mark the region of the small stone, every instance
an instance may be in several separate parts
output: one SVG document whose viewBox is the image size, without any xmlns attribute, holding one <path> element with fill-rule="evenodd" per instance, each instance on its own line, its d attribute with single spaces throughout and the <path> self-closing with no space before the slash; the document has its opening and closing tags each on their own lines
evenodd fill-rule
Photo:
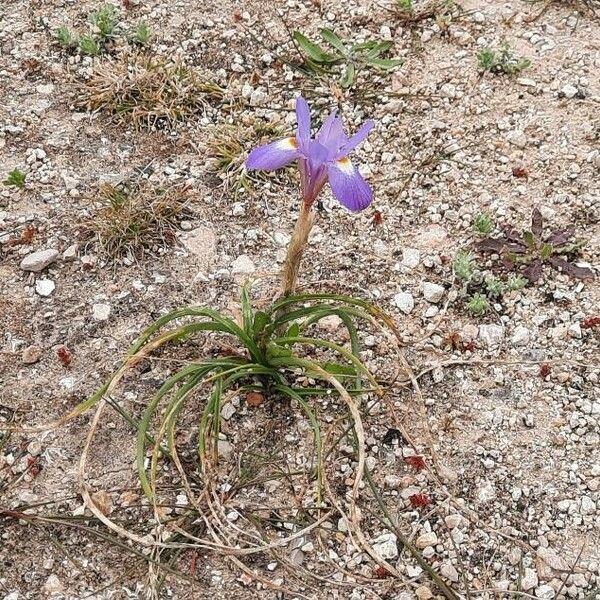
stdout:
<svg viewBox="0 0 600 600">
<path fill-rule="evenodd" d="M 435 304 L 436 303 L 440 302 L 443 297 L 445 291 L 444 287 L 434 283 L 428 282 L 423 282 L 422 287 L 424 296 L 427 301 Z"/>
<path fill-rule="evenodd" d="M 75 244 L 71 244 L 67 249 L 66 248 L 62 255 L 62 259 L 65 261 L 72 261 L 76 259 L 78 248 L 78 243 L 73 243 Z"/>
<path fill-rule="evenodd" d="M 528 78 L 519 78 L 516 80 L 517 84 L 527 87 L 533 87 L 535 88 L 537 84 L 535 80 Z"/>
<path fill-rule="evenodd" d="M 479 338 L 488 349 L 497 349 L 501 344 L 504 337 L 504 329 L 502 326 L 491 324 L 486 324 L 479 327 Z"/>
<path fill-rule="evenodd" d="M 222 407 L 221 412 L 221 416 L 224 420 L 228 420 L 233 417 L 234 413 L 235 415 L 236 410 L 235 406 L 230 402 L 229 402 Z"/>
<path fill-rule="evenodd" d="M 556 593 L 554 589 L 549 585 L 545 584 L 535 589 L 535 596 L 543 600 L 552 600 Z"/>
<path fill-rule="evenodd" d="M 413 310 L 414 306 L 414 298 L 410 293 L 406 292 L 400 292 L 395 295 L 393 299 L 394 303 L 400 310 L 406 314 L 409 314 Z"/>
<path fill-rule="evenodd" d="M 342 319 L 336 315 L 329 315 L 319 320 L 319 326 L 326 331 L 333 333 L 337 331 L 343 324 Z"/>
<path fill-rule="evenodd" d="M 58 251 L 54 249 L 47 249 L 31 253 L 24 257 L 20 264 L 21 269 L 32 272 L 40 272 L 57 259 L 59 255 Z"/>
<path fill-rule="evenodd" d="M 456 569 L 452 564 L 448 563 L 444 563 L 440 568 L 441 575 L 453 582 L 458 582 L 459 578 L 459 575 Z"/>
<path fill-rule="evenodd" d="M 250 100 L 250 106 L 260 106 L 265 104 L 268 99 L 267 95 L 262 89 L 258 88 L 251 93 Z"/>
<path fill-rule="evenodd" d="M 41 279 L 36 282 L 35 286 L 35 290 L 39 295 L 43 297 L 47 297 L 51 295 L 54 291 L 56 286 L 53 280 L 47 279 Z"/>
<path fill-rule="evenodd" d="M 420 261 L 420 250 L 413 248 L 404 248 L 403 252 L 401 265 L 409 269 L 414 269 L 419 265 Z"/>
<path fill-rule="evenodd" d="M 225 440 L 218 440 L 218 454 L 225 459 L 229 458 L 233 451 L 233 447 L 231 443 Z"/>
<path fill-rule="evenodd" d="M 450 83 L 446 83 L 441 86 L 440 91 L 440 95 L 445 98 L 455 98 L 456 96 L 456 86 Z"/>
<path fill-rule="evenodd" d="M 578 94 L 578 90 L 577 87 L 576 87 L 571 84 L 567 84 L 561 89 L 561 93 L 565 98 L 569 99 L 573 98 Z"/>
<path fill-rule="evenodd" d="M 99 321 L 104 321 L 108 320 L 111 312 L 111 306 L 107 304 L 99 303 L 92 306 L 92 311 L 94 320 Z"/>
<path fill-rule="evenodd" d="M 208 269 L 214 261 L 216 256 L 216 237 L 213 231 L 206 227 L 201 227 L 191 231 L 186 237 L 182 239 L 184 247 L 196 258 L 196 260 L 204 270 Z"/>
<path fill-rule="evenodd" d="M 105 516 L 111 514 L 113 510 L 113 505 L 112 498 L 110 494 L 104 490 L 99 490 L 94 493 L 91 496 L 93 502 L 96 506 Z"/>
<path fill-rule="evenodd" d="M 591 497 L 587 496 L 582 496 L 580 506 L 580 513 L 583 515 L 593 515 L 596 511 L 596 506 L 594 501 Z"/>
<path fill-rule="evenodd" d="M 25 348 L 22 353 L 22 362 L 25 364 L 33 364 L 39 361 L 42 355 L 42 349 L 34 345 L 32 345 Z"/>
<path fill-rule="evenodd" d="M 445 517 L 445 522 L 446 526 L 450 529 L 454 529 L 460 525 L 463 519 L 463 517 L 459 514 L 452 514 Z"/>
<path fill-rule="evenodd" d="M 581 327 L 579 322 L 576 322 L 569 326 L 568 331 L 569 336 L 576 339 L 581 339 L 582 335 Z"/>
<path fill-rule="evenodd" d="M 426 586 L 425 585 L 418 587 L 415 591 L 415 595 L 417 596 L 418 600 L 429 600 L 433 598 L 433 594 L 430 589 Z"/>
<path fill-rule="evenodd" d="M 48 578 L 42 587 L 42 591 L 47 595 L 52 595 L 59 594 L 64 591 L 64 587 L 57 575 L 52 574 Z"/>
<path fill-rule="evenodd" d="M 372 543 L 373 550 L 382 558 L 386 560 L 390 560 L 396 558 L 398 555 L 397 538 L 395 534 L 388 532 L 377 537 Z"/>
<path fill-rule="evenodd" d="M 523 576 L 521 582 L 522 588 L 524 591 L 528 591 L 534 588 L 538 585 L 538 576 L 535 570 L 530 568 L 525 568 Z"/>
<path fill-rule="evenodd" d="M 236 259 L 232 264 L 232 268 L 231 270 L 233 274 L 250 274 L 255 272 L 256 268 L 254 264 L 247 254 L 243 254 Z"/>
<path fill-rule="evenodd" d="M 565 571 L 569 569 L 569 565 L 565 559 L 560 556 L 554 551 L 549 548 L 541 547 L 537 551 L 537 556 L 552 569 L 558 571 Z"/>
<path fill-rule="evenodd" d="M 417 537 L 415 543 L 416 547 L 420 549 L 424 549 L 428 546 L 432 546 L 436 544 L 438 540 L 437 535 L 433 532 L 427 532 Z"/>
<path fill-rule="evenodd" d="M 528 344 L 530 340 L 530 333 L 529 329 L 523 326 L 518 326 L 513 333 L 511 340 L 513 346 L 524 346 Z"/>
<path fill-rule="evenodd" d="M 304 561 L 304 552 L 299 548 L 295 548 L 297 549 L 292 550 L 290 554 L 289 560 L 292 565 L 296 566 L 300 566 Z"/>
</svg>

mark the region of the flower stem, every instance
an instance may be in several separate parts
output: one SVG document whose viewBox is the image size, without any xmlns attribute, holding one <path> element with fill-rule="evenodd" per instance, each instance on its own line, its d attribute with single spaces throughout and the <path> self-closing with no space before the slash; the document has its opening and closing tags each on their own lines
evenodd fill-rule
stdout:
<svg viewBox="0 0 600 600">
<path fill-rule="evenodd" d="M 295 226 L 294 232 L 288 248 L 287 255 L 282 274 L 283 293 L 286 297 L 294 292 L 296 287 L 300 264 L 304 251 L 308 241 L 309 235 L 314 223 L 315 216 L 311 209 L 311 203 L 302 202 L 299 216 Z"/>
</svg>

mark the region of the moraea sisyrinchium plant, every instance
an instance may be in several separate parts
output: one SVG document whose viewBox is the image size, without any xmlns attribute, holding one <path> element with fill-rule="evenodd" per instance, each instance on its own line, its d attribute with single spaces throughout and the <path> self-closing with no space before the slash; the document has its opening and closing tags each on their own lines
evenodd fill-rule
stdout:
<svg viewBox="0 0 600 600">
<path fill-rule="evenodd" d="M 249 155 L 245 165 L 249 169 L 277 170 L 297 159 L 301 175 L 303 201 L 309 205 L 313 203 L 328 180 L 336 198 L 347 208 L 353 211 L 363 210 L 371 203 L 373 194 L 371 189 L 357 170 L 348 159 L 348 155 L 365 139 L 374 125 L 374 121 L 366 121 L 354 135 L 348 138 L 343 129 L 342 121 L 335 111 L 328 117 L 313 140 L 311 136 L 311 119 L 307 102 L 300 95 L 296 102 L 296 110 L 298 129 L 296 136 L 283 139 L 255 149 Z"/>
<path fill-rule="evenodd" d="M 349 137 L 345 134 L 341 118 L 335 111 L 328 117 L 315 137 L 311 139 L 311 120 L 309 107 L 305 99 L 299 96 L 296 102 L 296 110 L 298 129 L 295 136 L 285 138 L 257 148 L 250 153 L 246 161 L 246 168 L 252 169 L 277 170 L 297 160 L 301 177 L 302 204 L 300 215 L 289 249 L 283 276 L 284 284 L 284 291 L 286 295 L 294 291 L 300 260 L 314 220 L 311 208 L 328 180 L 334 195 L 342 205 L 355 213 L 368 207 L 373 198 L 373 192 L 354 165 L 349 160 L 348 156 L 367 136 L 375 123 L 370 120 L 365 122 L 353 136 Z"/>
</svg>

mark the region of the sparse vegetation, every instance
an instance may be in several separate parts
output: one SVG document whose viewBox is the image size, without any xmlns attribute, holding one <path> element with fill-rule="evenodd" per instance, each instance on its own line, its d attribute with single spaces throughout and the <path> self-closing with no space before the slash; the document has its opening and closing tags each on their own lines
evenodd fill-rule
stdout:
<svg viewBox="0 0 600 600">
<path fill-rule="evenodd" d="M 17 168 L 16 168 L 8 173 L 7 178 L 2 183 L 7 186 L 11 186 L 19 188 L 24 188 L 26 181 L 26 174 Z"/>
<path fill-rule="evenodd" d="M 478 61 L 479 67 L 482 71 L 500 74 L 514 75 L 522 71 L 531 65 L 531 61 L 526 58 L 516 57 L 509 44 L 505 42 L 498 48 L 485 48 L 480 51 L 478 55 Z"/>
<path fill-rule="evenodd" d="M 510 291 L 518 291 L 526 287 L 528 283 L 528 280 L 520 274 L 510 274 L 507 282 L 507 286 Z"/>
<path fill-rule="evenodd" d="M 480 316 L 486 313 L 489 309 L 489 302 L 486 297 L 480 294 L 474 294 L 469 300 L 466 305 L 469 312 L 476 316 Z"/>
<path fill-rule="evenodd" d="M 132 37 L 132 41 L 136 44 L 145 47 L 149 45 L 152 37 L 152 31 L 149 26 L 145 21 L 140 21 L 136 26 Z"/>
<path fill-rule="evenodd" d="M 485 281 L 485 285 L 487 293 L 490 297 L 498 297 L 502 295 L 505 289 L 503 282 L 495 276 L 489 276 Z"/>
<path fill-rule="evenodd" d="M 138 257 L 150 248 L 164 246 L 172 243 L 179 220 L 185 209 L 188 195 L 187 190 L 181 186 L 155 186 L 147 182 L 129 182 L 117 186 L 101 185 L 97 201 L 98 207 L 91 225 L 102 253 L 113 258 Z"/>
<path fill-rule="evenodd" d="M 531 282 L 536 282 L 542 277 L 544 264 L 561 270 L 570 276 L 582 279 L 593 277 L 593 271 L 586 267 L 579 267 L 568 260 L 580 252 L 586 242 L 582 240 L 573 240 L 573 231 L 565 230 L 555 230 L 544 236 L 543 219 L 541 212 L 536 208 L 532 211 L 531 229 L 524 231 L 520 234 L 513 230 L 507 230 L 498 238 L 486 238 L 478 243 L 478 247 L 482 252 L 496 254 L 500 257 L 499 263 L 504 269 L 517 271 Z"/>
<path fill-rule="evenodd" d="M 79 41 L 79 48 L 82 54 L 90 56 L 95 56 L 99 55 L 101 51 L 101 47 L 97 40 L 91 35 L 86 34 L 82 36 Z"/>
<path fill-rule="evenodd" d="M 476 216 L 473 225 L 474 229 L 478 234 L 483 235 L 488 235 L 494 231 L 495 226 L 494 222 L 490 216 L 483 213 Z"/>
<path fill-rule="evenodd" d="M 472 277 L 474 270 L 473 257 L 470 253 L 463 251 L 459 251 L 456 256 L 453 263 L 453 270 L 456 276 L 461 279 L 467 281 Z"/>
<path fill-rule="evenodd" d="M 119 21 L 119 14 L 115 6 L 111 4 L 106 4 L 94 12 L 89 15 L 89 21 L 102 38 L 108 38 L 113 37 L 117 28 Z"/>
<path fill-rule="evenodd" d="M 123 118 L 128 118 L 138 127 L 164 125 L 185 119 L 202 111 L 209 102 L 220 100 L 224 94 L 224 90 L 212 81 L 181 61 L 173 63 L 162 59 L 141 56 L 133 57 L 124 57 L 119 61 L 106 60 L 97 65 L 92 77 L 81 87 L 81 92 L 76 101 L 77 106 L 93 110 L 103 110 Z"/>
<path fill-rule="evenodd" d="M 240 192 L 253 193 L 256 184 L 266 181 L 273 176 L 259 170 L 248 171 L 244 165 L 249 151 L 258 140 L 282 137 L 284 133 L 280 128 L 264 122 L 257 121 L 250 126 L 223 126 L 215 129 L 207 143 L 208 154 L 211 158 L 211 170 L 222 180 L 225 191 L 233 193 L 236 197 Z"/>
<path fill-rule="evenodd" d="M 394 46 L 392 41 L 375 40 L 357 43 L 353 43 L 343 39 L 330 29 L 324 28 L 320 30 L 322 39 L 333 49 L 329 52 L 299 31 L 293 33 L 293 40 L 304 56 L 304 68 L 311 73 L 331 75 L 340 73 L 340 85 L 344 88 L 350 88 L 355 83 L 357 74 L 362 68 L 369 67 L 385 71 L 389 71 L 402 64 L 402 60 L 396 59 L 382 58 Z"/>
<path fill-rule="evenodd" d="M 56 33 L 56 39 L 60 46 L 66 49 L 72 49 L 78 47 L 78 40 L 75 34 L 65 25 L 59 27 Z"/>
</svg>

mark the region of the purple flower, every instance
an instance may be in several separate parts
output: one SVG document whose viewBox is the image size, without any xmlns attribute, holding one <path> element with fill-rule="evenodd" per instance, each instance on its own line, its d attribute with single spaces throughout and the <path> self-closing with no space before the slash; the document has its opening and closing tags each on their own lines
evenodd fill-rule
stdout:
<svg viewBox="0 0 600 600">
<path fill-rule="evenodd" d="M 373 191 L 347 157 L 367 136 L 375 123 L 370 120 L 365 122 L 354 135 L 348 138 L 344 132 L 341 118 L 334 111 L 325 121 L 313 140 L 310 135 L 311 123 L 309 107 L 305 99 L 299 95 L 296 102 L 296 110 L 298 129 L 295 137 L 289 137 L 254 149 L 247 158 L 246 165 L 248 169 L 276 170 L 297 159 L 300 168 L 303 201 L 309 206 L 314 202 L 324 185 L 328 181 L 336 198 L 351 211 L 359 211 L 364 209 L 372 202 Z"/>
</svg>

